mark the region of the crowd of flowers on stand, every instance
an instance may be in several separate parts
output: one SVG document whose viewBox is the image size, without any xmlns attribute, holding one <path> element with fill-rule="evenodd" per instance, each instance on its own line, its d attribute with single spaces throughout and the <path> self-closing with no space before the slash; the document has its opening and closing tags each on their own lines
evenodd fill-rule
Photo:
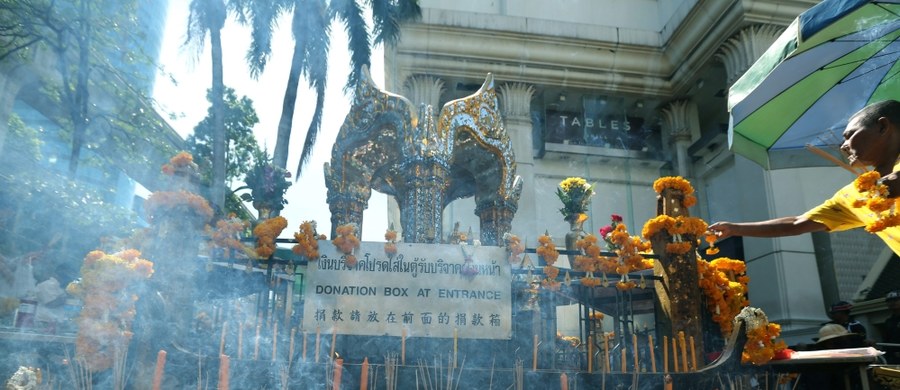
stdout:
<svg viewBox="0 0 900 390">
<path fill-rule="evenodd" d="M 88 370 L 98 371 L 107 369 L 123 361 L 132 335 L 131 327 L 136 313 L 135 304 L 138 298 L 137 291 L 142 290 L 141 283 L 153 274 L 153 262 L 140 258 L 141 253 L 134 249 L 128 249 L 111 255 L 101 251 L 92 251 L 85 256 L 81 271 L 81 279 L 68 285 L 66 289 L 69 294 L 82 299 L 83 305 L 77 321 L 78 329 L 75 345 L 75 359 Z"/>
</svg>

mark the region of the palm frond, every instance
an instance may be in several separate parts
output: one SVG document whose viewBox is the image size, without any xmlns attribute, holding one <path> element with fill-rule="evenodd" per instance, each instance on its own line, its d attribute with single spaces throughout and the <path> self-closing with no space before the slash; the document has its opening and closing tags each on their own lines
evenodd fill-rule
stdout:
<svg viewBox="0 0 900 390">
<path fill-rule="evenodd" d="M 348 35 L 348 45 L 351 55 L 351 71 L 344 89 L 349 91 L 355 87 L 360 77 L 362 67 L 370 65 L 371 50 L 370 45 L 370 38 L 366 23 L 363 17 L 361 8 L 357 2 L 353 0 L 340 0 L 332 2 L 332 7 L 338 19 L 340 19 Z"/>
</svg>

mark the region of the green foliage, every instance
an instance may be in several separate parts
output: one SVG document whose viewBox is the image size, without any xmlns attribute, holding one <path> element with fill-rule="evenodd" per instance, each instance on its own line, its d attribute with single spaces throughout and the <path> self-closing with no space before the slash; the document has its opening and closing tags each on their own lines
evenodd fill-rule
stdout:
<svg viewBox="0 0 900 390">
<path fill-rule="evenodd" d="M 264 156 L 253 133 L 253 128 L 258 124 L 259 120 L 251 99 L 244 96 L 239 99 L 233 88 L 225 88 L 225 109 L 224 122 L 227 140 L 226 153 L 226 179 L 231 182 L 247 174 L 259 156 Z M 211 107 L 207 115 L 194 129 L 194 133 L 187 138 L 188 150 L 201 167 L 201 175 L 205 181 L 211 180 L 211 164 L 213 153 L 214 132 Z"/>
<path fill-rule="evenodd" d="M 27 126 L 17 114 L 11 113 L 8 122 L 8 130 L 6 144 L 2 148 L 8 152 L 16 154 L 18 158 L 34 161 L 39 161 L 41 158 L 41 147 L 43 143 L 37 130 Z"/>
</svg>

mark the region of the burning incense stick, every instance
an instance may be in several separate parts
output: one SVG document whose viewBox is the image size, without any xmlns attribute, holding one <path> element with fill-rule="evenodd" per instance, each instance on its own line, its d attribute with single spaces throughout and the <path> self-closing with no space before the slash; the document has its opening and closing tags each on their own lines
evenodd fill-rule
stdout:
<svg viewBox="0 0 900 390">
<path fill-rule="evenodd" d="M 156 367 L 152 383 L 152 390 L 160 390 L 165 367 L 167 351 L 163 350 L 159 350 L 157 358 Z"/>
<path fill-rule="evenodd" d="M 693 336 L 690 336 L 690 352 L 693 370 L 697 371 L 698 367 L 697 364 L 697 360 L 695 350 L 695 341 Z"/>
<path fill-rule="evenodd" d="M 655 354 L 653 340 L 653 336 L 649 334 L 648 335 L 648 345 L 650 353 L 651 369 L 653 374 L 657 372 L 656 367 L 655 358 Z"/>
<path fill-rule="evenodd" d="M 405 361 L 406 341 L 406 329 L 404 328 L 402 329 L 401 330 L 401 365 L 405 365 Z"/>
<path fill-rule="evenodd" d="M 229 372 L 230 358 L 226 355 L 220 355 L 220 363 L 218 383 L 218 390 L 229 390 Z"/>
<path fill-rule="evenodd" d="M 227 327 L 228 322 L 223 322 L 221 331 L 220 342 L 219 354 L 221 355 L 224 354 L 225 341 L 226 337 Z"/>
<path fill-rule="evenodd" d="M 663 340 L 663 346 L 664 344 L 663 353 L 663 372 L 668 374 L 668 337 L 664 335 Z"/>
</svg>

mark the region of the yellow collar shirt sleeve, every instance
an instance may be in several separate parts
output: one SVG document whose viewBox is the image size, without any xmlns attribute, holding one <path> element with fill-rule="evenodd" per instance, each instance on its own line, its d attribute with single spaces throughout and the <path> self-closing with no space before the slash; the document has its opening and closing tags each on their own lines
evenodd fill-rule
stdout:
<svg viewBox="0 0 900 390">
<path fill-rule="evenodd" d="M 856 208 L 852 207 L 853 201 L 861 196 L 852 182 L 836 192 L 833 197 L 827 200 L 820 205 L 803 214 L 807 219 L 824 224 L 829 232 L 840 231 L 862 227 L 877 220 L 877 215 L 865 207 Z M 900 227 L 895 226 L 887 228 L 880 232 L 876 233 L 894 252 L 900 255 Z M 894 171 L 900 171 L 900 164 L 894 166 Z"/>
</svg>

